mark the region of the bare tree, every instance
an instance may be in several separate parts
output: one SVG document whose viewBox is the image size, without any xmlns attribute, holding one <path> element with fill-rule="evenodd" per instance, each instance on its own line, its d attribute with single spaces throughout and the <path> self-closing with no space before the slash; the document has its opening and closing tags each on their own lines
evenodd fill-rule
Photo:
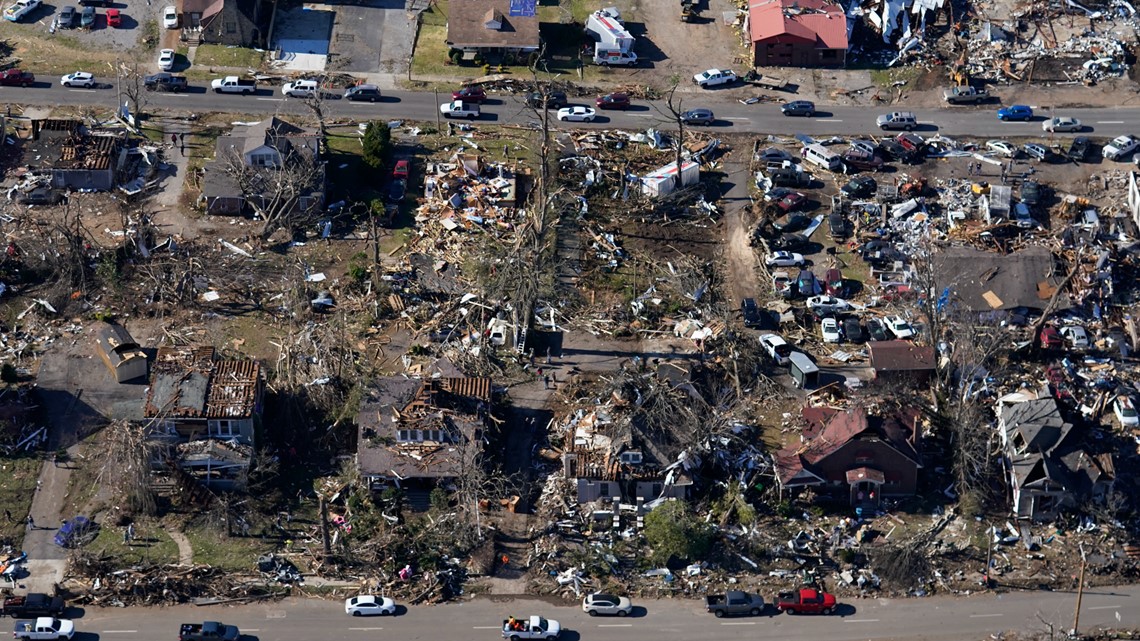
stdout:
<svg viewBox="0 0 1140 641">
<path fill-rule="evenodd" d="M 319 158 L 316 140 L 309 146 L 281 137 L 276 145 L 279 156 L 274 162 L 261 165 L 245 163 L 241 150 L 232 147 L 224 151 L 224 170 L 236 183 L 246 201 L 265 222 L 259 238 L 264 241 L 281 228 L 291 231 L 314 222 L 318 216 L 323 187 L 325 182 L 325 164 Z"/>
<path fill-rule="evenodd" d="M 120 100 L 116 108 L 116 113 L 123 106 L 122 102 L 124 98 L 129 104 L 130 113 L 136 124 L 138 123 L 142 110 L 147 104 L 145 77 L 137 61 L 119 60 L 116 66 L 116 85 Z"/>
<path fill-rule="evenodd" d="M 683 185 L 682 170 L 684 144 L 685 124 L 682 98 L 676 94 L 681 80 L 680 76 L 675 75 L 670 78 L 670 86 L 665 95 L 665 108 L 671 124 L 675 126 L 676 135 L 675 146 L 675 162 L 677 169 L 675 176 L 675 188 L 680 189 Z"/>
<path fill-rule="evenodd" d="M 156 503 L 152 483 L 152 460 L 155 453 L 155 443 L 148 438 L 149 425 L 125 420 L 114 421 L 104 429 L 97 486 L 110 488 L 122 506 L 134 513 L 152 515 L 156 510 Z"/>
</svg>

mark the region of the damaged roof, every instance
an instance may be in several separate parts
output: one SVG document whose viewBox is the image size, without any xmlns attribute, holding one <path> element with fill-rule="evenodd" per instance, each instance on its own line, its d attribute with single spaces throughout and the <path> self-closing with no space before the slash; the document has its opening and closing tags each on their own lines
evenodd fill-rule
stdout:
<svg viewBox="0 0 1140 641">
<path fill-rule="evenodd" d="M 749 4 L 749 23 L 752 42 L 770 41 L 775 44 L 785 44 L 795 41 L 810 43 L 821 49 L 848 49 L 848 24 L 844 10 L 838 4 L 824 0 L 752 0 Z"/>
<path fill-rule="evenodd" d="M 1005 407 L 1002 412 L 1002 420 L 1009 439 L 1019 438 L 1018 451 L 1025 451 L 1043 453 L 1051 450 L 1062 442 L 1073 426 L 1063 419 L 1056 401 L 1052 397 L 1021 402 Z"/>
<path fill-rule="evenodd" d="M 909 413 L 888 417 L 868 416 L 865 408 L 857 407 L 844 411 L 823 407 L 804 407 L 801 413 L 808 424 L 803 433 L 805 443 L 784 448 L 775 454 L 777 474 L 782 485 L 790 485 L 806 476 L 822 479 L 823 475 L 813 469 L 854 440 L 876 440 L 884 443 L 921 468 L 921 461 L 916 442 L 918 417 L 916 413 Z"/>
<path fill-rule="evenodd" d="M 93 135 L 79 121 L 67 119 L 32 120 L 32 139 L 25 144 L 24 162 L 28 167 L 46 169 L 95 170 L 110 170 L 112 158 L 121 140 L 117 135 Z"/>
<path fill-rule="evenodd" d="M 1033 246 L 1005 255 L 955 245 L 936 254 L 934 264 L 938 274 L 955 274 L 954 280 L 938 285 L 951 291 L 952 304 L 970 311 L 1012 310 L 1018 308 L 1043 309 L 1063 280 L 1057 276 L 1053 256 L 1049 248 Z M 1070 305 L 1068 295 L 1063 293 L 1058 298 L 1056 311 L 1067 309 Z"/>
<path fill-rule="evenodd" d="M 208 346 L 159 347 L 152 370 L 152 377 L 146 399 L 146 417 L 165 415 L 175 418 L 227 418 L 236 419 L 249 418 L 257 411 L 262 373 L 259 361 L 249 359 L 216 360 L 214 347 Z"/>
</svg>

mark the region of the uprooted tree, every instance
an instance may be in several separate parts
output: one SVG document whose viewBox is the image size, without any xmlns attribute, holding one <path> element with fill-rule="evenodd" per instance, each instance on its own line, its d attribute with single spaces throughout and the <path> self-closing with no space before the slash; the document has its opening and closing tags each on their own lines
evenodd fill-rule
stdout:
<svg viewBox="0 0 1140 641">
<path fill-rule="evenodd" d="M 655 563 L 665 564 L 671 559 L 693 561 L 706 555 L 711 545 L 713 537 L 711 528 L 694 515 L 686 503 L 679 501 L 668 501 L 649 512 L 645 517 L 644 534 L 652 549 L 652 558 Z"/>
</svg>

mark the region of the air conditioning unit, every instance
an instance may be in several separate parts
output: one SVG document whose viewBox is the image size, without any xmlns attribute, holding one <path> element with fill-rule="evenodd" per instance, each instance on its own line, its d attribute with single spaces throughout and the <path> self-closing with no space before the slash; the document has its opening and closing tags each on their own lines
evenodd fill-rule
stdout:
<svg viewBox="0 0 1140 641">
<path fill-rule="evenodd" d="M 642 453 L 638 451 L 627 451 L 620 454 L 620 459 L 623 464 L 638 465 L 642 463 Z"/>
</svg>

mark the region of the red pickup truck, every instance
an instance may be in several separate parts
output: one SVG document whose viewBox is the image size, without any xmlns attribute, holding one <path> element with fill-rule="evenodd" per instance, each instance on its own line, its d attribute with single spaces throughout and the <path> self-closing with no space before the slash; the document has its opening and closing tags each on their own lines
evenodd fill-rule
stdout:
<svg viewBox="0 0 1140 641">
<path fill-rule="evenodd" d="M 0 73 L 0 86 L 15 86 L 28 87 L 35 83 L 35 77 L 33 73 L 29 72 L 25 72 L 18 69 L 8 69 Z"/>
<path fill-rule="evenodd" d="M 793 592 L 780 593 L 774 605 L 778 610 L 786 612 L 790 615 L 799 613 L 810 614 L 830 614 L 835 611 L 837 603 L 834 595 L 812 588 L 803 588 Z"/>
</svg>

